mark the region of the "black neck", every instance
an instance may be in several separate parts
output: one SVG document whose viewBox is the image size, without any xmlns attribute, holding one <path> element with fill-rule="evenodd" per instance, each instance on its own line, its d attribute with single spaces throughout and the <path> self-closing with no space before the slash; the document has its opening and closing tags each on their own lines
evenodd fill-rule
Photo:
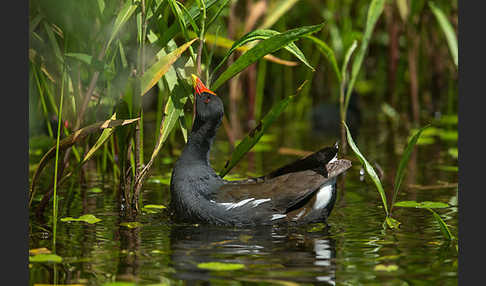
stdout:
<svg viewBox="0 0 486 286">
<path fill-rule="evenodd" d="M 216 134 L 216 131 L 220 124 L 222 120 L 216 121 L 203 121 L 196 115 L 192 130 L 189 136 L 188 141 L 181 155 L 181 159 L 189 161 L 195 161 L 198 163 L 202 163 L 209 166 L 209 155 L 211 146 L 214 138 Z"/>
</svg>

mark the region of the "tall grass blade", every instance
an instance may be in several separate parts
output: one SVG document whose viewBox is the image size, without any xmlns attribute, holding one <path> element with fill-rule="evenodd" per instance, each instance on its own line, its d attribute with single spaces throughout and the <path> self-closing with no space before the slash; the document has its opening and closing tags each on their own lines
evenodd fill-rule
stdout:
<svg viewBox="0 0 486 286">
<path fill-rule="evenodd" d="M 304 86 L 307 82 L 306 80 L 297 90 L 295 94 L 287 97 L 280 101 L 276 103 L 260 122 L 259 122 L 255 128 L 251 130 L 247 136 L 243 138 L 232 153 L 230 159 L 226 163 L 224 167 L 219 174 L 222 178 L 227 174 L 260 139 L 269 127 L 285 109 L 288 105 L 300 92 Z"/>
<path fill-rule="evenodd" d="M 294 29 L 273 36 L 260 42 L 247 52 L 240 56 L 228 69 L 224 71 L 214 83 L 212 87 L 215 90 L 228 80 L 262 57 L 268 54 L 276 51 L 284 47 L 288 44 L 302 37 L 321 30 L 324 24 L 319 24 L 321 25 L 307 26 Z"/>
<path fill-rule="evenodd" d="M 344 110 L 345 114 L 348 107 L 351 94 L 363 61 L 365 56 L 372 33 L 376 23 L 382 13 L 384 9 L 385 0 L 372 0 L 369 6 L 366 25 L 362 41 L 359 49 L 353 61 L 352 69 L 351 74 L 350 81 L 348 85 L 345 99 Z"/>
<path fill-rule="evenodd" d="M 132 1 L 126 1 L 124 5 L 119 12 L 115 20 L 111 34 L 106 46 L 106 50 L 110 45 L 111 43 L 118 33 L 124 24 L 128 21 L 135 11 L 137 7 L 138 6 L 132 3 L 136 3 Z"/>
<path fill-rule="evenodd" d="M 274 8 L 269 11 L 264 21 L 260 27 L 258 28 L 268 28 L 272 26 L 288 11 L 300 0 L 281 0 L 273 6 Z"/>
<path fill-rule="evenodd" d="M 452 58 L 457 69 L 458 66 L 458 42 L 455 33 L 454 29 L 449 21 L 443 11 L 432 2 L 428 2 L 429 6 L 438 22 L 446 38 Z"/>
<path fill-rule="evenodd" d="M 405 175 L 405 171 L 409 161 L 410 157 L 415 146 L 422 132 L 430 126 L 430 124 L 419 129 L 410 139 L 402 155 L 394 181 L 394 191 L 392 200 L 390 208 L 390 213 L 391 213 L 399 190 L 401 186 L 403 179 Z"/>
<path fill-rule="evenodd" d="M 440 229 L 444 237 L 448 240 L 453 240 L 454 238 L 454 237 L 450 231 L 448 226 L 436 212 L 429 208 L 425 208 L 430 211 L 438 223 L 440 227 Z"/>
<path fill-rule="evenodd" d="M 313 41 L 316 45 L 319 51 L 324 55 L 331 65 L 334 71 L 339 82 L 343 81 L 342 80 L 342 77 L 337 64 L 334 51 L 323 41 L 313 36 L 309 36 L 305 37 Z"/>
<path fill-rule="evenodd" d="M 371 165 L 361 153 L 357 146 L 356 145 L 346 124 L 343 120 L 342 124 L 344 124 L 346 130 L 347 138 L 349 145 L 357 157 L 364 166 L 366 172 L 370 177 L 374 183 L 381 197 L 382 201 L 387 218 L 389 214 L 387 206 L 386 194 L 385 193 L 383 187 L 379 178 L 374 169 Z"/>
<path fill-rule="evenodd" d="M 266 29 L 255 30 L 250 32 L 246 34 L 237 41 L 233 43 L 233 44 L 222 60 L 220 62 L 213 70 L 213 74 L 219 69 L 236 49 L 250 42 L 257 40 L 264 40 L 269 38 L 273 36 L 281 34 L 280 32 L 272 30 Z M 295 56 L 300 60 L 313 71 L 315 70 L 308 62 L 304 55 L 298 47 L 292 42 L 291 42 L 283 47 Z"/>
<path fill-rule="evenodd" d="M 184 44 L 172 52 L 161 58 L 146 71 L 144 73 L 140 80 L 141 86 L 141 94 L 142 96 L 156 84 L 164 74 L 168 71 L 171 66 L 181 55 L 193 42 L 197 40 L 196 38 Z"/>
<path fill-rule="evenodd" d="M 345 55 L 341 69 L 341 82 L 346 81 L 346 74 L 349 62 L 351 57 L 353 53 L 357 47 L 357 41 L 355 40 L 347 50 L 345 54 Z"/>
</svg>

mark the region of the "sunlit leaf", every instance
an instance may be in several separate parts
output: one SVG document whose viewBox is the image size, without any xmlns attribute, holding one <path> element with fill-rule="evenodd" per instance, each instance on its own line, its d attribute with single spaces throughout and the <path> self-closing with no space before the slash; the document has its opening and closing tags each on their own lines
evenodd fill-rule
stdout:
<svg viewBox="0 0 486 286">
<path fill-rule="evenodd" d="M 149 204 L 145 205 L 144 204 L 144 208 L 151 209 L 163 209 L 167 208 L 163 205 Z"/>
<path fill-rule="evenodd" d="M 346 131 L 347 136 L 347 140 L 351 148 L 357 157 L 364 166 L 366 172 L 370 177 L 374 183 L 381 197 L 385 211 L 385 212 L 388 218 L 388 212 L 386 196 L 382 185 L 380 180 L 373 167 L 361 153 L 358 148 L 355 144 L 348 127 L 345 122 L 341 123 L 344 124 Z"/>
<path fill-rule="evenodd" d="M 211 87 L 213 90 L 217 90 L 222 84 L 234 76 L 259 59 L 268 54 L 276 51 L 284 47 L 288 44 L 302 37 L 316 32 L 322 29 L 323 24 L 320 25 L 308 26 L 293 29 L 271 37 L 260 42 L 251 49 L 242 55 L 227 69 L 221 74 Z"/>
<path fill-rule="evenodd" d="M 172 52 L 161 58 L 146 71 L 144 73 L 140 80 L 141 84 L 141 95 L 143 95 L 158 82 L 163 75 L 168 71 L 170 67 L 181 55 L 197 38 L 196 38 L 184 44 Z"/>
<path fill-rule="evenodd" d="M 66 217 L 59 219 L 63 222 L 76 222 L 80 221 L 81 222 L 85 222 L 91 224 L 97 223 L 98 222 L 102 220 L 98 218 L 91 214 L 86 214 L 84 215 L 83 215 L 78 218 L 68 217 Z"/>
<path fill-rule="evenodd" d="M 203 269 L 218 271 L 228 271 L 237 270 L 245 268 L 246 267 L 242 264 L 230 263 L 212 262 L 207 262 L 209 263 L 199 263 L 197 266 L 198 268 Z"/>
<path fill-rule="evenodd" d="M 42 248 L 30 249 L 29 251 L 29 255 L 48 254 L 52 253 L 51 252 L 50 250 L 44 247 Z"/>
<path fill-rule="evenodd" d="M 257 144 L 260 138 L 261 138 L 268 128 L 277 118 L 285 109 L 295 96 L 299 94 L 306 82 L 304 82 L 298 89 L 295 95 L 290 96 L 276 103 L 268 113 L 259 122 L 255 128 L 250 131 L 248 135 L 244 137 L 231 154 L 231 158 L 227 161 L 223 169 L 219 173 L 221 177 L 224 177 L 243 157 L 251 148 Z"/>
</svg>

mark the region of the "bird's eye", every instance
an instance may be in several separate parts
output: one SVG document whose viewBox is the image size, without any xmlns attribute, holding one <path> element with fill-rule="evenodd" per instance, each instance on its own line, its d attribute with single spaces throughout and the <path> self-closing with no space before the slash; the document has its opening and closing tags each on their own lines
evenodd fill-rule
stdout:
<svg viewBox="0 0 486 286">
<path fill-rule="evenodd" d="M 206 104 L 210 102 L 210 98 L 208 96 L 205 100 L 204 98 L 204 101 Z"/>
</svg>

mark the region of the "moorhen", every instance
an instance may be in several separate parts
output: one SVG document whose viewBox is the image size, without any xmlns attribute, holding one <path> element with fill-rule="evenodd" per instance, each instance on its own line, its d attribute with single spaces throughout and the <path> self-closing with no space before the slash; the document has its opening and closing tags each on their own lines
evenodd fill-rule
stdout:
<svg viewBox="0 0 486 286">
<path fill-rule="evenodd" d="M 264 176 L 237 181 L 228 181 L 221 178 L 210 165 L 209 158 L 210 149 L 217 130 L 221 123 L 224 111 L 222 100 L 193 74 L 195 94 L 195 119 L 187 142 L 173 169 L 170 186 L 171 196 L 171 208 L 176 220 L 188 223 L 197 223 L 234 226 L 249 225 L 269 225 L 286 223 L 295 224 L 305 224 L 313 222 L 325 222 L 333 207 L 336 197 L 336 177 L 351 167 L 351 161 L 337 158 L 338 146 L 326 147 L 304 158 L 284 166 Z"/>
</svg>

